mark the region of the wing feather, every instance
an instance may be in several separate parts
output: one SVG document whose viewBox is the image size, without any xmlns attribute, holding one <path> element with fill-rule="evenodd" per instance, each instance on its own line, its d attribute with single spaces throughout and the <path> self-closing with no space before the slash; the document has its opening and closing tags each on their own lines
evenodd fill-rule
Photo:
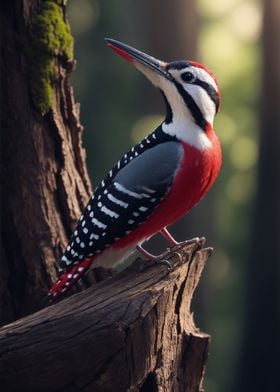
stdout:
<svg viewBox="0 0 280 392">
<path fill-rule="evenodd" d="M 168 193 L 180 164 L 183 154 L 183 149 L 177 141 L 172 140 L 150 146 L 142 152 L 137 150 L 137 146 L 127 153 L 123 157 L 97 189 L 88 204 L 71 238 L 66 251 L 61 260 L 61 266 L 67 270 L 76 262 L 93 257 L 144 223 Z M 133 157 L 136 151 L 138 156 Z M 133 159 L 129 160 L 132 155 Z"/>
</svg>

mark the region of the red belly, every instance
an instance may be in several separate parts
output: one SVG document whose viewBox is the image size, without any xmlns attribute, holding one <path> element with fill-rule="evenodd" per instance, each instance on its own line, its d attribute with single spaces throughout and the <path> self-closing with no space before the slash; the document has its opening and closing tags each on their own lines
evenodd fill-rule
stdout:
<svg viewBox="0 0 280 392">
<path fill-rule="evenodd" d="M 184 143 L 184 155 L 182 164 L 177 174 L 171 190 L 167 196 L 158 207 L 146 222 L 124 238 L 120 240 L 113 246 L 117 248 L 125 246 L 129 243 L 136 243 L 151 236 L 159 231 L 164 227 L 172 224 L 185 214 L 203 198 L 203 197 L 213 184 L 219 172 L 221 165 L 221 152 L 220 145 L 215 135 L 212 138 L 213 148 L 208 149 L 201 151 Z"/>
</svg>

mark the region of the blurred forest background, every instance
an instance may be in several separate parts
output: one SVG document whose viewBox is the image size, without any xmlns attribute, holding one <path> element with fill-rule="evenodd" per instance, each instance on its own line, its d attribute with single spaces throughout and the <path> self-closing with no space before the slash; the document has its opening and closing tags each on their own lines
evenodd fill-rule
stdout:
<svg viewBox="0 0 280 392">
<path fill-rule="evenodd" d="M 72 77 L 76 98 L 81 104 L 81 120 L 85 128 L 84 141 L 87 152 L 87 164 L 95 187 L 118 158 L 132 145 L 157 126 L 164 116 L 164 106 L 160 95 L 139 72 L 105 47 L 104 36 L 115 38 L 163 60 L 191 59 L 205 63 L 217 76 L 222 91 L 222 108 L 214 124 L 222 143 L 224 158 L 222 171 L 215 186 L 199 206 L 171 230 L 180 240 L 202 235 L 206 236 L 209 244 L 216 248 L 206 270 L 194 304 L 197 325 L 213 337 L 206 374 L 205 386 L 206 392 L 280 390 L 277 379 L 279 367 L 279 318 L 280 210 L 280 165 L 278 159 L 280 148 L 279 108 L 280 104 L 280 2 L 276 0 L 259 1 L 249 0 L 166 0 L 152 0 L 111 2 L 98 0 L 70 0 L 68 7 L 68 15 L 75 40 L 75 56 L 78 65 Z M 150 245 L 156 249 L 159 245 L 157 241 Z"/>
</svg>

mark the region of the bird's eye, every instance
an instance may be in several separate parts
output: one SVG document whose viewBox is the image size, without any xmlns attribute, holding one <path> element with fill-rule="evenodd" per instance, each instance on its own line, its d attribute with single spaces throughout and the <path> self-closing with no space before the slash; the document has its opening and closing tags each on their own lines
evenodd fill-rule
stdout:
<svg viewBox="0 0 280 392">
<path fill-rule="evenodd" d="M 195 80 L 195 76 L 190 72 L 184 72 L 186 73 L 182 73 L 181 77 L 183 81 L 188 82 L 186 83 L 191 83 Z"/>
</svg>

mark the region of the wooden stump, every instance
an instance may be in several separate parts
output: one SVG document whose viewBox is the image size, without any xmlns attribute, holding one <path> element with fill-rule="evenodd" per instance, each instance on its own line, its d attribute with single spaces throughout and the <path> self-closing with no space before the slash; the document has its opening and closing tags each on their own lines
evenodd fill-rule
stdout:
<svg viewBox="0 0 280 392">
<path fill-rule="evenodd" d="M 161 391 L 188 392 L 201 391 L 202 381 L 208 352 L 209 336 L 199 331 L 195 326 L 190 308 L 192 297 L 207 259 L 211 253 L 211 248 L 203 248 L 204 239 L 200 239 L 199 243 L 186 246 L 179 251 L 170 253 L 171 271 L 164 265 L 157 264 L 143 270 L 143 260 L 137 259 L 130 267 L 109 279 L 43 310 L 6 326 L 0 330 L 0 384 L 3 391 L 70 392 L 75 391 L 108 392 L 137 391 L 146 392 Z"/>
</svg>

